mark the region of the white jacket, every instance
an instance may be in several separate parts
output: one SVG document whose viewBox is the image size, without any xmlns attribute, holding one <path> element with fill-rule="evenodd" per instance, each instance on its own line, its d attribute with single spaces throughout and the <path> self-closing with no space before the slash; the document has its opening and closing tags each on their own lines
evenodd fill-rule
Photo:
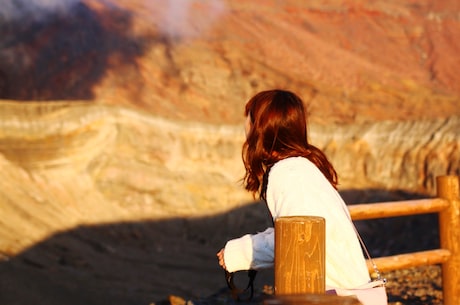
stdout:
<svg viewBox="0 0 460 305">
<path fill-rule="evenodd" d="M 370 281 L 369 274 L 361 247 L 351 222 L 347 207 L 339 194 L 315 165 L 307 159 L 302 157 L 292 157 L 277 162 L 271 169 L 269 174 L 266 197 L 268 207 L 274 220 L 282 216 L 320 216 L 325 218 L 326 226 L 326 286 L 341 288 L 354 288 Z M 269 228 L 264 231 L 253 235 L 249 234 L 227 242 L 224 253 L 224 260 L 228 271 L 232 272 L 240 270 L 259 269 L 273 267 L 274 255 L 274 228 Z"/>
</svg>

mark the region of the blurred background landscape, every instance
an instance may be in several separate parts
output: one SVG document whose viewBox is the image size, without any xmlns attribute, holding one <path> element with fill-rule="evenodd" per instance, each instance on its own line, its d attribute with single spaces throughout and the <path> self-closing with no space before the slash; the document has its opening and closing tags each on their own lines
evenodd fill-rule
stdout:
<svg viewBox="0 0 460 305">
<path fill-rule="evenodd" d="M 150 304 L 173 294 L 193 299 L 217 293 L 226 285 L 214 255 L 227 239 L 266 228 L 270 223 L 265 207 L 242 189 L 241 147 L 244 140 L 243 111 L 246 101 L 258 91 L 275 88 L 293 90 L 303 98 L 309 110 L 311 142 L 325 151 L 339 173 L 340 191 L 348 204 L 432 197 L 436 193 L 435 178 L 440 175 L 460 175 L 460 3 L 455 0 L 396 1 L 192 0 L 74 0 L 52 1 L 0 0 L 0 304 Z M 438 246 L 436 218 L 428 216 L 358 224 L 368 241 L 374 257 Z"/>
</svg>

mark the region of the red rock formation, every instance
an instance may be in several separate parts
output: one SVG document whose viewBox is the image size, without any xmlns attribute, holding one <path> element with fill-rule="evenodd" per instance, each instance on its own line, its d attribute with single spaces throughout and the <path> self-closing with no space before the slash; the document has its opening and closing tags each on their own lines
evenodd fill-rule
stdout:
<svg viewBox="0 0 460 305">
<path fill-rule="evenodd" d="M 165 117 L 176 119 L 234 123 L 241 120 L 241 109 L 247 99 L 257 91 L 275 87 L 287 88 L 299 92 L 310 105 L 313 120 L 319 122 L 358 122 L 389 119 L 400 120 L 441 117 L 460 114 L 459 40 L 460 34 L 460 3 L 456 1 L 307 1 L 216 1 L 198 2 L 131 1 L 121 0 L 108 2 L 89 1 L 69 1 L 69 11 L 48 11 L 46 18 L 30 17 L 25 21 L 10 17 L 0 31 L 4 38 L 0 51 L 0 98 L 30 100 L 87 100 L 92 102 L 134 106 Z"/>
</svg>

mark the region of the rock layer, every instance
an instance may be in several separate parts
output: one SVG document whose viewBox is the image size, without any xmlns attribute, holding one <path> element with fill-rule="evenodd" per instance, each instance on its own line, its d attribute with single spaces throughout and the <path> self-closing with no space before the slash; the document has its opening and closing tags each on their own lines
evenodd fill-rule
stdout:
<svg viewBox="0 0 460 305">
<path fill-rule="evenodd" d="M 158 219 L 181 216 L 202 216 L 227 211 L 252 201 L 252 197 L 243 190 L 240 181 L 243 174 L 241 159 L 241 146 L 244 140 L 244 132 L 241 125 L 217 125 L 194 122 L 175 122 L 130 109 L 82 103 L 36 103 L 27 105 L 3 102 L 1 106 L 0 161 L 2 165 L 0 195 L 2 214 L 10 216 L 3 223 L 2 250 L 8 252 L 15 252 L 52 232 L 85 223 L 109 222 L 139 219 Z M 437 175 L 458 174 L 460 170 L 459 137 L 460 117 L 410 122 L 392 122 L 388 121 L 362 124 L 327 126 L 313 124 L 309 127 L 311 141 L 326 152 L 339 173 L 341 190 L 362 189 L 401 190 L 427 195 L 434 195 L 434 179 Z M 20 243 L 16 242 L 18 236 L 23 236 Z"/>
</svg>

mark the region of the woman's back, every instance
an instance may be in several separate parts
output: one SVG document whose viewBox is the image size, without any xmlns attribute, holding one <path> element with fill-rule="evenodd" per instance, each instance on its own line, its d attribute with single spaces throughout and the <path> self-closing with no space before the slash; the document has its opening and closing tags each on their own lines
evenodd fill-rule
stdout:
<svg viewBox="0 0 460 305">
<path fill-rule="evenodd" d="M 269 173 L 266 197 L 267 203 L 274 220 L 282 216 L 320 216 L 325 218 L 326 222 L 326 286 L 350 288 L 365 284 L 369 279 L 369 275 L 363 254 L 356 233 L 349 217 L 347 207 L 338 193 L 317 167 L 307 159 L 303 157 L 290 157 L 277 162 L 272 167 Z"/>
</svg>

